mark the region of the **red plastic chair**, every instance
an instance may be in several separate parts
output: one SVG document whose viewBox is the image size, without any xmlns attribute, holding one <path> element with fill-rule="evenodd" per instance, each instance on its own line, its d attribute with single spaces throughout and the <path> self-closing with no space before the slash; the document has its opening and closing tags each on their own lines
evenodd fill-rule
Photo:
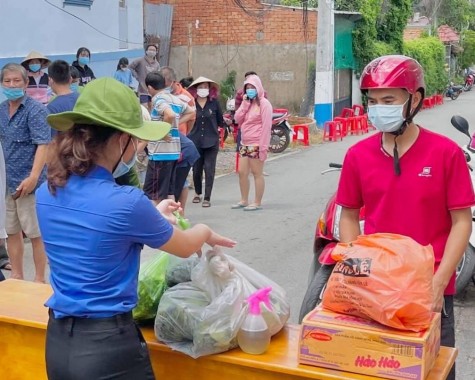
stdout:
<svg viewBox="0 0 475 380">
<path fill-rule="evenodd" d="M 361 116 L 357 116 L 349 117 L 348 120 L 348 134 L 353 135 L 359 135 L 364 133 L 364 129 L 362 127 L 363 123 L 362 119 L 365 117 L 362 114 Z"/>
<path fill-rule="evenodd" d="M 354 112 L 354 116 L 360 116 L 365 114 L 365 111 L 363 106 L 361 105 L 356 105 L 356 104 L 352 106 L 352 108 Z"/>
<path fill-rule="evenodd" d="M 341 112 L 340 117 L 346 118 L 355 116 L 354 115 L 354 110 L 351 108 L 343 108 Z"/>
<path fill-rule="evenodd" d="M 349 126 L 349 122 L 348 118 L 343 118 L 345 117 L 337 116 L 339 117 L 335 117 L 334 120 L 335 121 L 339 122 L 341 125 L 341 132 L 343 137 L 345 137 L 347 135 Z"/>
<path fill-rule="evenodd" d="M 341 123 L 337 121 L 328 121 L 324 123 L 323 140 L 324 141 L 337 141 L 337 138 L 340 138 L 340 142 L 342 140 L 343 136 L 341 128 Z"/>
<path fill-rule="evenodd" d="M 293 130 L 292 141 L 303 142 L 304 146 L 308 146 L 310 145 L 309 138 L 309 130 L 308 125 L 303 124 L 301 125 L 295 125 L 293 126 Z M 299 138 L 299 132 L 302 134 L 303 138 Z"/>
<path fill-rule="evenodd" d="M 369 131 L 367 115 L 365 114 L 361 114 L 363 115 L 355 116 L 356 119 L 357 129 L 363 133 L 368 133 Z"/>
</svg>

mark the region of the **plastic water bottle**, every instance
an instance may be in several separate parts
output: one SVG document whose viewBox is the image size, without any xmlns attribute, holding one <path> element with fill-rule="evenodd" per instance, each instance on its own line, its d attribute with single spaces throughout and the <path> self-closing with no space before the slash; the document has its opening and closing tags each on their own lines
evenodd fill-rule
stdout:
<svg viewBox="0 0 475 380">
<path fill-rule="evenodd" d="M 262 354 L 267 350 L 270 343 L 271 335 L 266 322 L 261 313 L 260 303 L 264 302 L 269 309 L 271 309 L 269 294 L 273 288 L 269 287 L 267 288 L 261 289 L 249 296 L 247 300 L 249 304 L 249 312 L 244 321 L 237 335 L 238 344 L 243 351 L 250 354 Z"/>
</svg>

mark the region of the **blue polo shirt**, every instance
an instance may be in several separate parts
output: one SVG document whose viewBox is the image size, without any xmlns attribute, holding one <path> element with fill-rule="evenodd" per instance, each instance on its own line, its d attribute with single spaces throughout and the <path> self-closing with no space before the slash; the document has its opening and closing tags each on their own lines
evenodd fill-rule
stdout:
<svg viewBox="0 0 475 380">
<path fill-rule="evenodd" d="M 48 112 L 45 106 L 29 97 L 25 96 L 15 114 L 10 119 L 9 110 L 9 101 L 7 100 L 0 104 L 0 141 L 2 145 L 4 153 L 6 166 L 6 171 L 7 193 L 14 193 L 21 182 L 30 175 L 32 169 L 37 147 L 39 145 L 49 144 L 51 137 L 51 130 L 46 120 Z M 45 180 L 46 174 L 44 168 L 38 180 L 38 186 Z"/>
<path fill-rule="evenodd" d="M 64 188 L 57 188 L 56 195 L 51 195 L 45 182 L 36 192 L 36 205 L 39 224 L 51 271 L 50 280 L 54 293 L 45 305 L 54 310 L 55 317 L 59 318 L 69 316 L 88 318 L 103 318 L 130 311 L 134 308 L 137 302 L 137 283 L 139 267 L 139 256 L 144 244 L 156 249 L 165 244 L 172 236 L 173 228 L 169 223 L 157 210 L 141 190 L 134 187 L 116 185 L 110 172 L 98 165 L 85 176 L 74 175 L 69 178 Z"/>
</svg>

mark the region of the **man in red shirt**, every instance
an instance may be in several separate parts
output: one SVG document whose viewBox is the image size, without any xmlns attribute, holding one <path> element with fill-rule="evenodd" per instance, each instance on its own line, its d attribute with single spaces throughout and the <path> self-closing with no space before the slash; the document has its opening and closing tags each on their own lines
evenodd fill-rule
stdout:
<svg viewBox="0 0 475 380">
<path fill-rule="evenodd" d="M 364 233 L 369 234 L 381 232 L 407 235 L 423 245 L 432 244 L 435 256 L 435 272 L 433 280 L 434 298 L 433 310 L 442 313 L 442 345 L 454 347 L 455 343 L 453 301 L 455 290 L 455 269 L 467 246 L 472 227 L 471 208 L 475 203 L 475 197 L 469 173 L 463 152 L 455 143 L 447 138 L 416 125 L 412 120 L 421 107 L 425 90 L 423 70 L 416 60 L 404 56 L 386 56 L 376 59 L 367 65 L 361 77 L 361 91 L 368 96 L 368 116 L 372 123 L 380 132 L 356 144 L 348 150 L 344 162 L 336 202 L 342 206 L 340 225 L 340 237 L 342 242 L 351 242 L 360 234 L 359 209 L 365 205 L 365 220 Z M 455 367 L 452 372 L 448 379 L 455 379 Z"/>
</svg>

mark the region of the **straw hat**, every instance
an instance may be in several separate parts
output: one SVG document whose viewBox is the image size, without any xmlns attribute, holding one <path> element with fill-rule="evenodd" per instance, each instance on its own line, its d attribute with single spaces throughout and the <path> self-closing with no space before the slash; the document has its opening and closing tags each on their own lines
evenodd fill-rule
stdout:
<svg viewBox="0 0 475 380">
<path fill-rule="evenodd" d="M 109 127 L 114 128 L 143 140 L 150 141 L 156 141 L 161 139 L 170 132 L 171 125 L 165 122 L 153 121 L 144 121 L 147 117 L 143 112 L 135 93 L 129 88 L 115 79 L 106 77 L 94 80 L 85 86 L 72 111 L 55 114 L 50 114 L 47 118 L 48 123 L 55 129 L 61 131 L 65 131 L 71 128 L 75 124 L 85 124 Z"/>
<path fill-rule="evenodd" d="M 36 59 L 40 60 L 42 63 L 42 69 L 46 68 L 50 63 L 51 61 L 46 57 L 40 53 L 35 51 L 31 51 L 28 55 L 21 63 L 26 69 L 28 69 L 28 65 L 30 60 Z"/>
<path fill-rule="evenodd" d="M 195 87 L 200 84 L 203 83 L 209 83 L 210 85 L 210 87 L 214 87 L 218 90 L 219 89 L 219 85 L 214 81 L 205 77 L 201 76 L 200 76 L 192 82 L 188 88 Z"/>
</svg>

